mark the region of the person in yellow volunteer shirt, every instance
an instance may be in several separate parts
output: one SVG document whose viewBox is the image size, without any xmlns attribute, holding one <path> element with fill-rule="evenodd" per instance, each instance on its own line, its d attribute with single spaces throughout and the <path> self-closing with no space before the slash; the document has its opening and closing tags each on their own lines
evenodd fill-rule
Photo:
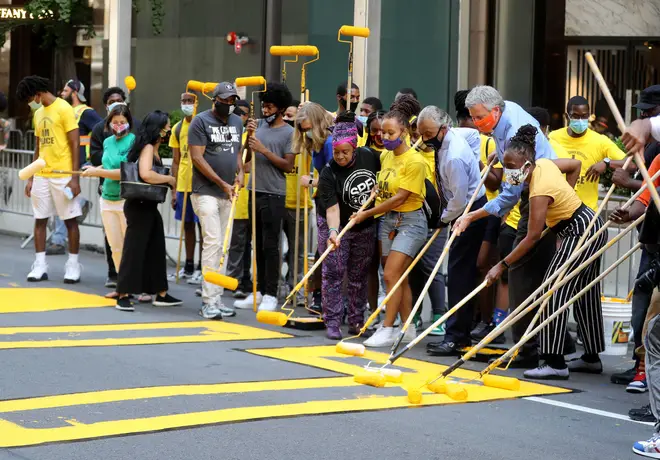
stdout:
<svg viewBox="0 0 660 460">
<path fill-rule="evenodd" d="M 233 297 L 237 299 L 245 299 L 252 288 L 251 275 L 251 228 L 249 218 L 249 190 L 245 186 L 239 190 L 237 199 L 230 246 L 227 257 L 227 275 L 239 280 L 238 288 L 233 292 Z M 239 100 L 233 113 L 241 118 L 244 128 L 249 117 L 250 103 L 245 100 Z M 249 183 L 250 163 L 244 165 L 245 176 L 243 184 Z M 243 150 L 245 148 L 248 131 L 244 129 L 242 137 Z"/>
<path fill-rule="evenodd" d="M 202 237 L 200 226 L 200 263 L 195 271 L 194 259 L 197 236 L 195 226 L 199 227 L 199 220 L 193 209 L 191 197 L 192 187 L 192 166 L 189 153 L 188 142 L 189 127 L 192 120 L 197 98 L 194 94 L 184 92 L 181 96 L 181 109 L 185 117 L 173 127 L 168 146 L 173 150 L 173 160 L 171 173 L 177 180 L 176 193 L 172 198 L 172 206 L 175 211 L 175 220 L 182 221 L 184 201 L 186 202 L 184 229 L 186 258 L 185 263 L 179 274 L 179 278 L 187 279 L 188 284 L 200 285 L 202 280 L 201 263 Z M 177 279 L 175 275 L 170 275 L 170 280 Z M 187 192 L 187 198 L 184 200 L 184 193 Z"/>
<path fill-rule="evenodd" d="M 378 176 L 378 194 L 375 207 L 353 214 L 357 224 L 371 217 L 380 217 L 379 239 L 380 243 L 385 282 L 389 292 L 410 264 L 427 239 L 428 226 L 426 217 L 422 208 L 425 195 L 425 182 L 428 166 L 423 156 L 408 144 L 410 128 L 409 122 L 410 116 L 402 110 L 398 110 L 395 102 L 392 109 L 383 118 L 383 143 L 386 150 L 381 155 L 381 170 Z M 412 292 L 407 281 L 391 296 L 382 326 L 363 344 L 370 347 L 390 347 L 395 341 L 398 331 L 394 326 L 397 315 L 400 315 L 402 321 L 407 320 L 412 308 Z M 416 335 L 414 327 L 408 327 L 403 341 L 412 341 Z"/>
<path fill-rule="evenodd" d="M 565 153 L 556 152 L 559 158 L 569 158 L 581 160 L 582 170 L 576 186 L 576 192 L 582 201 L 593 210 L 598 210 L 598 185 L 600 176 L 611 168 L 622 168 L 626 154 L 613 142 L 607 137 L 588 128 L 588 123 L 590 115 L 590 108 L 587 99 L 581 96 L 573 96 L 567 103 L 566 115 L 570 124 L 566 128 L 554 131 L 549 135 L 549 139 L 564 147 Z"/>
<path fill-rule="evenodd" d="M 68 234 L 69 257 L 65 267 L 64 282 L 70 284 L 80 282 L 81 267 L 78 258 L 80 235 L 76 218 L 82 214 L 80 199 L 79 175 L 71 175 L 70 171 L 78 171 L 80 167 L 78 124 L 72 107 L 62 99 L 55 97 L 50 91 L 51 84 L 49 80 L 38 76 L 29 76 L 19 82 L 16 92 L 18 100 L 27 103 L 34 112 L 34 120 L 36 142 L 34 160 L 41 158 L 46 162 L 46 169 L 27 181 L 25 193 L 31 200 L 35 221 L 34 236 L 36 259 L 27 278 L 31 283 L 48 279 L 45 248 L 47 224 L 49 218 L 57 214 L 65 223 Z M 48 171 L 64 171 L 57 173 Z"/>
</svg>

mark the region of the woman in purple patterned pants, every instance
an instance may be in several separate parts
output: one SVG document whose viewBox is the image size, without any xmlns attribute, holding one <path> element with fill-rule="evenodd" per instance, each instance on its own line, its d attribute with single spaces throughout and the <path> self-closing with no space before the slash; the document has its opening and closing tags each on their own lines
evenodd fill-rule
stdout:
<svg viewBox="0 0 660 460">
<path fill-rule="evenodd" d="M 324 320 L 326 324 L 328 338 L 338 340 L 343 337 L 340 328 L 344 310 L 342 291 L 344 276 L 348 278 L 348 311 L 349 333 L 355 335 L 364 324 L 364 313 L 367 303 L 367 278 L 375 247 L 376 233 L 376 224 L 372 217 L 355 225 L 338 240 L 338 234 L 349 222 L 352 214 L 357 212 L 370 195 L 376 183 L 376 175 L 380 168 L 379 154 L 366 147 L 357 148 L 357 132 L 363 128 L 356 123 L 352 113 L 347 113 L 339 116 L 333 131 L 333 159 L 321 172 L 318 187 L 317 215 L 319 251 L 323 251 L 332 243 L 336 248 L 324 261 L 322 269 L 322 299 Z"/>
</svg>

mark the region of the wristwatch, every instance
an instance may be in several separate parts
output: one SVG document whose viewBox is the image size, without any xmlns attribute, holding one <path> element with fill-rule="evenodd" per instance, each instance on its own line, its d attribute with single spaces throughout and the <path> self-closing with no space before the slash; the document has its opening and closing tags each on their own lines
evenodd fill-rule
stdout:
<svg viewBox="0 0 660 460">
<path fill-rule="evenodd" d="M 611 167 L 610 162 L 611 164 L 611 160 L 610 158 L 606 158 L 602 161 L 605 163 L 607 169 L 610 169 Z"/>
<path fill-rule="evenodd" d="M 308 183 L 310 187 L 311 186 L 313 185 L 313 178 L 310 178 Z"/>
</svg>

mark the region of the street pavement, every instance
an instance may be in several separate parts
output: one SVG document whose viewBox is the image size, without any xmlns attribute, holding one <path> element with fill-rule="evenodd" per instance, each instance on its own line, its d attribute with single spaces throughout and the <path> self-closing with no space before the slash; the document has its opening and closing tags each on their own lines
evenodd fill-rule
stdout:
<svg viewBox="0 0 660 460">
<path fill-rule="evenodd" d="M 610 374 L 631 367 L 630 357 L 604 357 L 604 375 L 573 374 L 568 381 L 543 384 L 523 382 L 520 391 L 498 390 L 467 383 L 468 402 L 457 402 L 444 395 L 424 394 L 424 406 L 408 405 L 405 390 L 433 376 L 454 360 L 427 356 L 423 342 L 399 363 L 406 372 L 405 383 L 378 388 L 354 384 L 352 377 L 369 360 L 338 355 L 323 332 L 272 327 L 257 323 L 251 311 L 239 311 L 237 316 L 221 322 L 203 320 L 198 314 L 200 299 L 194 296 L 194 286 L 172 284 L 170 293 L 186 301 L 182 307 L 165 309 L 140 304 L 134 313 L 116 311 L 103 299 L 106 268 L 103 255 L 82 251 L 83 280 L 75 287 L 62 284 L 66 256 L 48 257 L 50 281 L 32 285 L 24 281 L 33 259 L 32 248 L 20 249 L 18 237 L 0 235 L 0 460 L 155 459 L 380 459 L 549 459 L 614 460 L 633 458 L 632 443 L 651 437 L 652 426 L 628 420 L 628 409 L 648 404 L 648 395 L 631 395 L 609 381 Z M 476 373 L 457 372 L 455 382 L 468 382 Z M 468 363 L 464 369 L 481 370 L 484 363 Z M 522 372 L 510 370 L 502 375 L 522 377 Z M 371 354 L 372 359 L 383 360 L 387 355 Z"/>
</svg>

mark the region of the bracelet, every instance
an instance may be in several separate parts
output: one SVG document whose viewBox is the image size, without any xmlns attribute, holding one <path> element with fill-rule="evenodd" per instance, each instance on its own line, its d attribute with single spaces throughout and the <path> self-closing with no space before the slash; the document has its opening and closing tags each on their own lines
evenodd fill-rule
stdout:
<svg viewBox="0 0 660 460">
<path fill-rule="evenodd" d="M 510 265 L 503 259 L 501 262 L 505 267 L 507 269 L 511 268 L 510 267 Z"/>
<path fill-rule="evenodd" d="M 310 178 L 308 184 L 310 186 L 314 185 L 313 184 L 313 178 Z"/>
<path fill-rule="evenodd" d="M 334 232 L 338 233 L 338 229 L 336 228 L 329 228 L 329 232 L 335 231 Z"/>
</svg>

